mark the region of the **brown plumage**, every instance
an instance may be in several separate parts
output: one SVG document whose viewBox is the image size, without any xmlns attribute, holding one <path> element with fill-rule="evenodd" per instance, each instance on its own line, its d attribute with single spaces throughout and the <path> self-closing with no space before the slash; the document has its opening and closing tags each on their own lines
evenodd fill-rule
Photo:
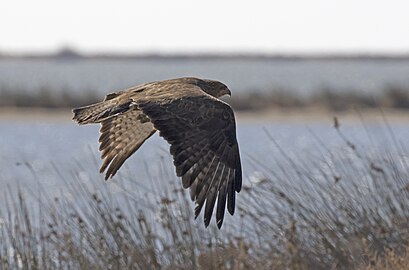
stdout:
<svg viewBox="0 0 409 270">
<path fill-rule="evenodd" d="M 235 207 L 235 193 L 241 190 L 242 178 L 241 165 L 237 140 L 234 114 L 230 106 L 217 98 L 226 95 L 230 95 L 230 90 L 223 84 L 217 81 L 194 78 L 180 78 L 169 80 L 149 83 L 140 85 L 116 93 L 108 94 L 103 102 L 72 110 L 74 114 L 73 119 L 80 124 L 101 123 L 100 148 L 103 163 L 100 169 L 101 174 L 107 169 L 105 180 L 114 175 L 129 156 L 133 154 L 143 143 L 147 139 L 158 130 L 160 135 L 170 144 L 170 152 L 173 157 L 177 175 L 182 178 L 183 188 L 190 188 L 191 197 L 195 204 L 195 218 L 200 214 L 201 210 L 205 205 L 204 216 L 205 227 L 209 225 L 217 197 L 216 217 L 217 227 L 222 226 L 226 204 L 229 212 L 233 216 Z"/>
</svg>

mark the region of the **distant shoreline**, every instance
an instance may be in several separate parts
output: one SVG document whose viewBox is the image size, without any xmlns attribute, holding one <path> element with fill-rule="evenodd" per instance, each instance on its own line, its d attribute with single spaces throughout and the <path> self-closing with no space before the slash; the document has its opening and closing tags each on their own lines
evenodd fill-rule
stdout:
<svg viewBox="0 0 409 270">
<path fill-rule="evenodd" d="M 0 51 L 0 60 L 11 59 L 31 59 L 70 60 L 87 60 L 98 59 L 121 60 L 215 60 L 220 59 L 243 60 L 259 60 L 302 61 L 316 60 L 325 61 L 363 60 L 380 61 L 384 61 L 409 60 L 409 52 L 405 53 L 396 53 L 392 54 L 380 53 L 328 53 L 257 53 L 241 52 L 225 53 L 221 52 L 177 53 L 144 52 L 138 53 L 127 52 L 123 53 L 115 52 L 83 53 L 70 48 L 65 48 L 53 53 L 32 53 L 28 52 L 20 53 Z"/>
<path fill-rule="evenodd" d="M 315 93 L 304 97 L 289 90 L 278 90 L 274 92 L 261 94 L 257 92 L 252 93 L 250 89 L 247 93 L 238 94 L 237 96 L 224 99 L 237 111 L 244 112 L 256 112 L 274 110 L 288 111 L 307 110 L 311 108 L 322 108 L 327 111 L 338 112 L 348 111 L 354 108 L 361 108 L 364 110 L 375 110 L 378 108 L 385 108 L 397 110 L 409 110 L 409 91 L 406 87 L 402 88 L 390 86 L 376 95 L 372 94 L 361 93 L 351 90 L 339 92 L 328 89 L 317 90 Z M 40 108 L 56 110 L 82 106 L 100 101 L 102 96 L 92 91 L 82 90 L 83 95 L 68 92 L 54 93 L 52 88 L 42 88 L 36 92 L 31 92 L 27 90 L 0 87 L 0 108 L 20 108 L 33 109 Z"/>
<path fill-rule="evenodd" d="M 383 122 L 385 121 L 393 123 L 409 123 L 409 110 L 393 109 L 372 109 L 352 110 L 337 112 L 331 111 L 324 108 L 314 107 L 316 108 L 305 108 L 301 109 L 287 108 L 278 108 L 260 111 L 235 111 L 237 122 L 250 123 L 264 122 L 279 123 L 311 123 L 318 122 L 332 124 L 334 116 L 342 122 L 352 123 L 364 121 L 369 123 L 376 122 Z M 69 122 L 72 118 L 72 114 L 71 109 L 65 108 L 52 109 L 40 108 L 30 108 L 4 107 L 0 109 L 0 122 Z"/>
</svg>

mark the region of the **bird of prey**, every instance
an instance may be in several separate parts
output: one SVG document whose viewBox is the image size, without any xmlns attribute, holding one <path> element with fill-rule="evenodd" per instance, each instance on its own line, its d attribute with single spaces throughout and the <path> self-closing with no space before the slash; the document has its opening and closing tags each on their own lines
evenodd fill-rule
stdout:
<svg viewBox="0 0 409 270">
<path fill-rule="evenodd" d="M 158 130 L 160 135 L 170 144 L 170 150 L 176 170 L 177 176 L 181 177 L 184 188 L 190 188 L 190 195 L 195 204 L 195 219 L 205 204 L 204 221 L 206 227 L 209 225 L 217 197 L 216 222 L 219 229 L 222 225 L 227 201 L 227 208 L 230 214 L 234 215 L 235 205 L 235 192 L 240 192 L 242 183 L 242 174 L 238 143 L 236 137 L 236 130 L 234 114 L 232 108 L 218 98 L 232 94 L 226 85 L 218 81 L 188 77 L 142 84 L 116 93 L 108 94 L 102 102 L 79 108 L 73 110 L 74 115 L 73 119 L 80 124 L 101 123 L 100 135 L 99 139 L 102 162 L 100 173 L 106 170 L 105 180 L 115 175 L 115 174 L 128 157 L 138 150 L 143 143 Z"/>
</svg>

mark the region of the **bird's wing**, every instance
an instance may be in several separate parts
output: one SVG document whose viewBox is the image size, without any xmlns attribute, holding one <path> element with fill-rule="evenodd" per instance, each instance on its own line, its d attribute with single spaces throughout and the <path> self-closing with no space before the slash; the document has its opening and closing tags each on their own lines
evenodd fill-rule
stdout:
<svg viewBox="0 0 409 270">
<path fill-rule="evenodd" d="M 135 108 L 126 112 L 113 117 L 108 118 L 101 122 L 100 137 L 99 137 L 101 157 L 104 160 L 99 173 L 103 173 L 108 166 L 108 168 L 104 179 L 114 176 L 118 170 L 129 156 L 133 154 L 143 143 L 147 139 L 156 131 L 149 118 L 140 111 Z"/>
<path fill-rule="evenodd" d="M 207 95 L 180 98 L 166 101 L 147 101 L 138 103 L 138 107 L 149 117 L 161 136 L 171 144 L 170 152 L 173 156 L 177 174 L 182 177 L 183 188 L 190 188 L 191 197 L 195 202 L 195 216 L 197 218 L 206 200 L 204 216 L 205 227 L 209 225 L 216 199 L 218 198 L 216 214 L 217 226 L 221 227 L 223 221 L 226 203 L 229 212 L 233 215 L 235 207 L 235 192 L 239 192 L 241 188 L 242 176 L 239 149 L 236 137 L 236 130 L 234 114 L 230 106 L 223 102 Z"/>
</svg>

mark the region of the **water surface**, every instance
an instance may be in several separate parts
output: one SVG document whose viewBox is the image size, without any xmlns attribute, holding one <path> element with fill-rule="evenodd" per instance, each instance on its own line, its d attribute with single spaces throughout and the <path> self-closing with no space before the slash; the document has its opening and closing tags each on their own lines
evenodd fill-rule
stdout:
<svg viewBox="0 0 409 270">
<path fill-rule="evenodd" d="M 134 60 L 106 60 L 98 59 L 62 60 L 20 59 L 16 60 L 2 59 L 0 63 L 0 89 L 6 90 L 36 92 L 44 90 L 59 93 L 63 91 L 77 93 L 88 91 L 103 95 L 110 92 L 142 83 L 177 77 L 192 76 L 215 79 L 223 81 L 235 92 L 240 94 L 251 91 L 267 92 L 284 90 L 303 95 L 308 95 L 324 89 L 330 89 L 334 91 L 356 91 L 376 94 L 380 91 L 392 86 L 409 88 L 409 60 L 370 60 L 366 59 L 338 60 L 296 60 L 262 59 L 172 59 L 160 60 L 156 59 Z"/>
</svg>

